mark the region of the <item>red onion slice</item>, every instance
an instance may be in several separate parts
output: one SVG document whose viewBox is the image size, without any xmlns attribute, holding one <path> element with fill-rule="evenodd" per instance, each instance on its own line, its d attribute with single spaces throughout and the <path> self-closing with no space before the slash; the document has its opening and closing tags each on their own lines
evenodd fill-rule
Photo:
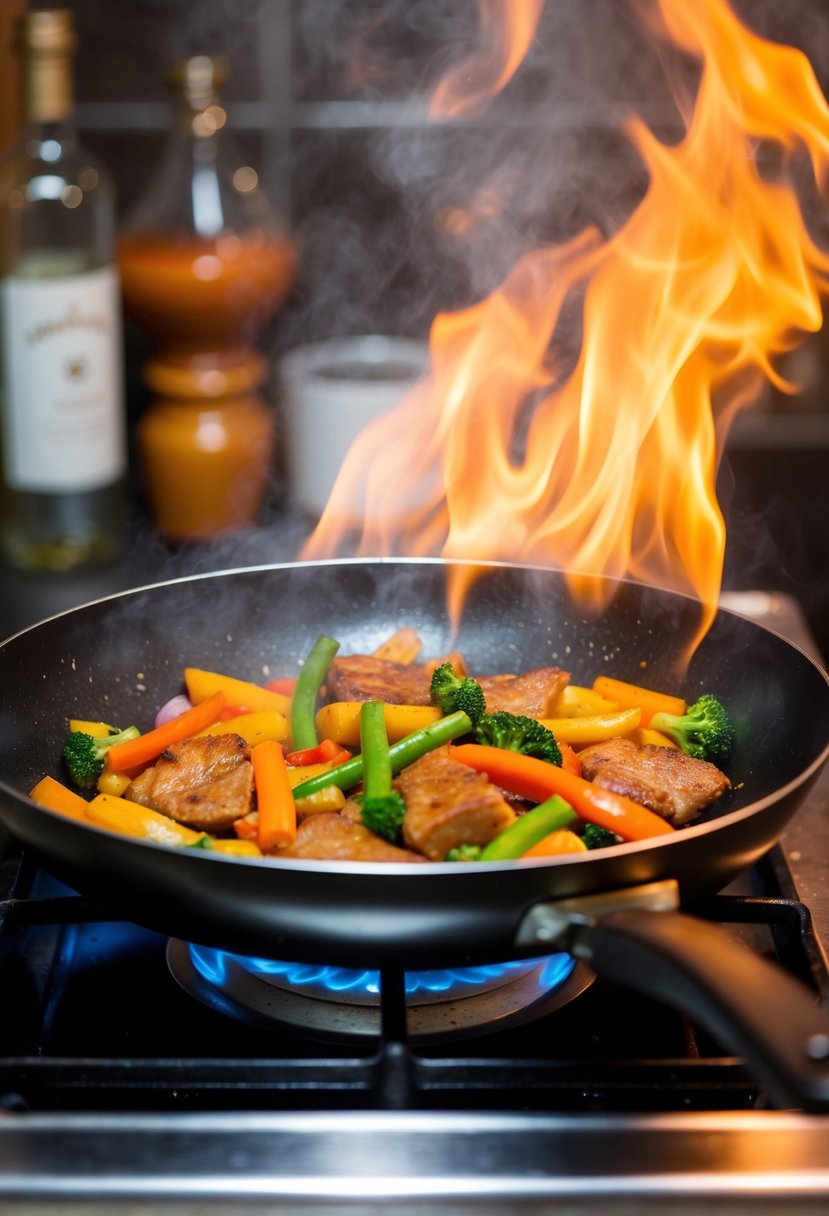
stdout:
<svg viewBox="0 0 829 1216">
<path fill-rule="evenodd" d="M 175 718 L 191 708 L 192 704 L 188 697 L 183 694 L 179 694 L 167 701 L 157 712 L 154 723 L 154 727 L 158 727 Z"/>
</svg>

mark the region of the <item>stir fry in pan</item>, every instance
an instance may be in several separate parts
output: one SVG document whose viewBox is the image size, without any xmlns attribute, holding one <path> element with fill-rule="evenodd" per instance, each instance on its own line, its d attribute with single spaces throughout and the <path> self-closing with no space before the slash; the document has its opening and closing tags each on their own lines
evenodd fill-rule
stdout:
<svg viewBox="0 0 829 1216">
<path fill-rule="evenodd" d="M 575 684 L 558 666 L 515 673 L 472 674 L 460 652 L 423 662 L 418 635 L 403 628 L 372 654 L 339 655 L 339 643 L 323 634 L 313 646 L 297 676 L 262 685 L 221 673 L 186 667 L 183 691 L 161 707 L 151 728 L 142 732 L 137 725 L 71 720 L 63 754 L 64 781 L 46 775 L 31 791 L 33 801 L 106 829 L 159 842 L 238 856 L 376 862 L 486 862 L 558 856 L 668 834 L 692 821 L 731 786 L 719 765 L 727 763 L 735 734 L 726 709 L 713 694 L 703 694 L 690 706 L 681 697 L 600 675 L 589 687 Z"/>
</svg>

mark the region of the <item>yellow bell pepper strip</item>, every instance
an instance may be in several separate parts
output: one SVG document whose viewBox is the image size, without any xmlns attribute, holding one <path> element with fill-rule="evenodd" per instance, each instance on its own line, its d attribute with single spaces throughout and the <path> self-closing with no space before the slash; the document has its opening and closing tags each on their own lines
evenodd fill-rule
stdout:
<svg viewBox="0 0 829 1216">
<path fill-rule="evenodd" d="M 292 842 L 296 836 L 297 820 L 293 794 L 282 749 L 278 741 L 266 740 L 254 747 L 251 752 L 257 805 L 257 842 L 262 853 L 269 853 Z"/>
<path fill-rule="evenodd" d="M 202 729 L 216 720 L 218 714 L 225 702 L 225 694 L 218 690 L 212 696 L 176 717 L 136 738 L 114 746 L 106 752 L 105 769 L 117 772 L 135 769 L 156 759 L 164 749 L 174 743 L 197 734 Z"/>
<path fill-rule="evenodd" d="M 638 708 L 642 711 L 640 724 L 643 728 L 649 726 L 651 718 L 656 712 L 666 712 L 680 715 L 685 713 L 686 703 L 682 698 L 609 677 L 601 675 L 593 681 L 593 690 L 624 708 Z"/>
<path fill-rule="evenodd" d="M 124 835 L 151 840 L 157 843 L 179 846 L 193 845 L 204 837 L 204 833 L 191 829 L 156 811 L 125 799 L 105 794 L 97 794 L 87 805 L 87 813 L 90 820 L 97 825 Z"/>
<path fill-rule="evenodd" d="M 630 739 L 638 745 L 641 746 L 647 745 L 669 747 L 680 751 L 679 745 L 667 735 L 650 727 L 639 727 L 630 733 Z"/>
<path fill-rule="evenodd" d="M 118 733 L 116 728 L 100 721 L 94 721 L 75 719 L 69 719 L 69 733 L 78 731 L 89 735 L 94 738 L 103 738 Z"/>
<path fill-rule="evenodd" d="M 97 792 L 109 794 L 118 797 L 122 797 L 131 782 L 131 776 L 126 773 L 109 771 L 105 767 L 97 781 Z"/>
<path fill-rule="evenodd" d="M 462 711 L 457 712 L 441 717 L 434 723 L 405 737 L 391 745 L 389 749 L 394 775 L 426 753 L 472 731 L 472 723 L 467 714 Z M 331 784 L 336 785 L 345 790 L 353 788 L 363 779 L 363 759 L 360 754 L 327 772 L 307 780 L 295 788 L 295 797 L 305 797 Z"/>
<path fill-rule="evenodd" d="M 298 821 L 302 821 L 310 815 L 320 813 L 336 813 L 343 809 L 346 801 L 345 793 L 337 786 L 330 785 L 313 794 L 300 798 L 295 798 L 295 803 Z"/>
<path fill-rule="evenodd" d="M 277 710 L 263 710 L 250 713 L 246 713 L 230 718 L 222 718 L 206 727 L 198 734 L 203 735 L 239 734 L 251 747 L 268 739 L 281 742 L 287 739 L 289 731 L 288 719 Z"/>
<path fill-rule="evenodd" d="M 319 635 L 306 658 L 299 675 L 292 699 L 290 718 L 293 747 L 297 750 L 314 748 L 319 742 L 315 721 L 316 702 L 329 667 L 339 648 L 339 642 L 325 635 Z"/>
<path fill-rule="evenodd" d="M 190 701 L 196 706 L 219 691 L 223 692 L 226 706 L 242 707 L 249 712 L 275 710 L 287 718 L 290 713 L 291 696 L 237 678 L 188 666 L 184 671 L 184 679 Z"/>
<path fill-rule="evenodd" d="M 616 709 L 610 712 L 590 717 L 582 717 L 544 718 L 539 720 L 554 736 L 559 743 L 563 742 L 578 745 L 587 745 L 623 735 L 627 735 L 639 725 L 641 718 L 641 710 L 636 707 L 628 709 Z"/>
<path fill-rule="evenodd" d="M 319 745 L 313 748 L 290 752 L 286 757 L 287 764 L 295 767 L 319 763 L 331 762 L 336 765 L 352 757 L 350 752 L 332 739 L 328 738 L 323 738 Z"/>
<path fill-rule="evenodd" d="M 618 704 L 601 695 L 593 689 L 568 683 L 556 699 L 551 716 L 558 717 L 586 717 L 604 713 L 619 708 Z"/>
<path fill-rule="evenodd" d="M 452 748 L 453 758 L 480 772 L 485 772 L 494 783 L 522 797 L 541 803 L 554 794 L 560 795 L 582 819 L 607 828 L 627 841 L 642 840 L 661 835 L 673 834 L 675 829 L 657 814 L 625 797 L 612 792 L 545 761 L 508 750 L 475 744 L 460 744 Z"/>
<path fill-rule="evenodd" d="M 572 807 L 559 796 L 554 795 L 518 817 L 510 826 L 500 833 L 482 849 L 480 861 L 510 860 L 520 858 L 536 843 L 553 832 L 567 827 L 578 819 Z"/>
<path fill-rule="evenodd" d="M 539 841 L 523 854 L 521 859 L 556 856 L 583 852 L 587 852 L 587 846 L 577 834 L 567 829 L 563 829 L 553 832 Z"/>
<path fill-rule="evenodd" d="M 261 857 L 262 853 L 257 844 L 252 840 L 226 838 L 214 839 L 210 842 L 210 851 L 232 856 L 251 857 Z"/>
<path fill-rule="evenodd" d="M 29 791 L 29 797 L 40 806 L 80 821 L 89 823 L 86 800 L 60 782 L 50 776 L 45 776 Z"/>
<path fill-rule="evenodd" d="M 316 716 L 317 729 L 320 734 L 346 747 L 355 747 L 359 745 L 360 714 L 362 702 L 331 702 L 319 710 Z M 437 721 L 444 715 L 438 706 L 396 704 L 384 703 L 384 715 L 388 739 L 393 744 L 408 735 Z"/>
</svg>

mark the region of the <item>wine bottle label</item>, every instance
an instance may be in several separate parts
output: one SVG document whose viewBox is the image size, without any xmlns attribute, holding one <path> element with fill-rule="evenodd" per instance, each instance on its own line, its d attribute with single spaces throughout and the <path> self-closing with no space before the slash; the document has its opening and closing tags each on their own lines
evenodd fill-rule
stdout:
<svg viewBox="0 0 829 1216">
<path fill-rule="evenodd" d="M 126 463 L 121 375 L 120 303 L 115 269 L 109 267 L 81 274 L 37 278 L 7 277 L 0 286 L 4 370 L 3 453 L 5 480 L 12 490 L 53 493 L 92 491 L 121 479 Z"/>
</svg>

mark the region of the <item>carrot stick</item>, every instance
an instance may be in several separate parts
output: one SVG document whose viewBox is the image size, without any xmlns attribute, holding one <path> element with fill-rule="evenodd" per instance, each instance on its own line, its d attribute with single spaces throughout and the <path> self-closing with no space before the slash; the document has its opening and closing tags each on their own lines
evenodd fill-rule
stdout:
<svg viewBox="0 0 829 1216">
<path fill-rule="evenodd" d="M 680 716 L 686 712 L 686 702 L 682 698 L 605 676 L 598 676 L 593 683 L 593 690 L 622 708 L 641 708 L 640 726 L 647 727 L 650 723 L 651 717 L 657 712 L 666 712 Z"/>
<path fill-rule="evenodd" d="M 647 839 L 654 836 L 673 833 L 673 827 L 655 813 L 625 797 L 616 794 L 548 762 L 505 749 L 475 744 L 463 744 L 452 747 L 453 758 L 480 772 L 485 772 L 494 783 L 514 793 L 540 803 L 556 793 L 566 800 L 581 818 L 607 828 L 627 840 Z"/>
<path fill-rule="evenodd" d="M 258 846 L 263 853 L 268 853 L 279 847 L 290 844 L 295 838 L 297 825 L 295 802 L 281 745 L 273 740 L 266 740 L 252 748 L 251 752 L 257 801 L 258 819 Z"/>
<path fill-rule="evenodd" d="M 209 698 L 160 726 L 149 731 L 139 737 L 111 747 L 105 754 L 105 768 L 117 772 L 135 768 L 155 760 L 165 748 L 174 743 L 194 735 L 217 720 L 219 714 L 225 703 L 225 694 L 219 690 Z"/>
</svg>

